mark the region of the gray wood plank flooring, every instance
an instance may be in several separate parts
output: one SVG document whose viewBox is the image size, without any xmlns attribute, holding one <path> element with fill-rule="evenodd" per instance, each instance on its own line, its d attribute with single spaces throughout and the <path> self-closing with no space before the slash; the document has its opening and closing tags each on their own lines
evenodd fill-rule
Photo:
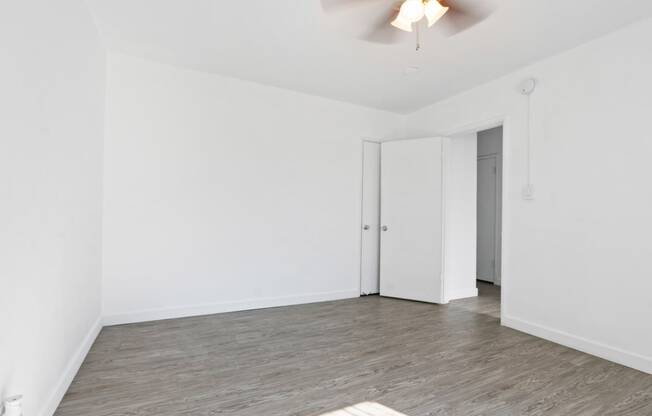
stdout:
<svg viewBox="0 0 652 416">
<path fill-rule="evenodd" d="M 652 376 L 498 325 L 499 291 L 493 286 L 480 284 L 481 297 L 452 302 L 448 305 L 433 305 L 372 296 L 357 299 L 108 327 L 102 330 L 55 416 L 169 416 L 173 415 L 294 416 L 315 416 L 366 401 L 376 402 L 410 416 L 636 415 L 652 416 Z"/>
</svg>

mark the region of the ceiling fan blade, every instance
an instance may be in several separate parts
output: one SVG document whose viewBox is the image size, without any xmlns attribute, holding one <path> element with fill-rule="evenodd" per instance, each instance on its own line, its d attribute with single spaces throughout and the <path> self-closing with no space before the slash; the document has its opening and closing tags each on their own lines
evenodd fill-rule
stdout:
<svg viewBox="0 0 652 416">
<path fill-rule="evenodd" d="M 462 32 L 478 24 L 490 16 L 495 8 L 477 1 L 469 0 L 441 0 L 442 5 L 450 7 L 450 9 L 442 19 L 434 26 L 446 36 L 450 37 Z"/>
<path fill-rule="evenodd" d="M 327 12 L 333 12 L 344 9 L 349 8 L 355 8 L 355 7 L 367 5 L 371 3 L 379 3 L 386 2 L 386 0 L 321 0 L 322 9 Z"/>
<path fill-rule="evenodd" d="M 376 43 L 387 44 L 398 43 L 404 39 L 409 34 L 392 26 L 391 22 L 395 19 L 398 14 L 398 10 L 395 8 L 388 13 L 381 15 L 372 25 L 369 30 L 362 34 L 361 39 L 369 42 Z"/>
</svg>

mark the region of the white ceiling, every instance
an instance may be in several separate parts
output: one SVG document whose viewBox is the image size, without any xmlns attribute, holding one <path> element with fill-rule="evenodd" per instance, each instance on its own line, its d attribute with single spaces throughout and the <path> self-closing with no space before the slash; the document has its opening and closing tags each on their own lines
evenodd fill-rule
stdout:
<svg viewBox="0 0 652 416">
<path fill-rule="evenodd" d="M 350 11 L 325 14 L 318 0 L 88 0 L 109 49 L 172 64 L 401 113 L 408 113 L 448 96 L 508 73 L 520 67 L 580 44 L 633 22 L 652 15 L 652 2 L 643 0 L 474 0 L 495 7 L 494 13 L 480 24 L 453 37 L 446 37 L 438 30 L 427 30 L 422 36 L 422 51 L 414 51 L 414 39 L 408 35 L 403 43 L 389 45 L 369 43 L 356 38 L 356 22 L 371 22 L 394 5 L 392 0 L 349 0 L 352 4 Z M 418 65 L 419 72 L 406 75 L 405 68 Z"/>
</svg>

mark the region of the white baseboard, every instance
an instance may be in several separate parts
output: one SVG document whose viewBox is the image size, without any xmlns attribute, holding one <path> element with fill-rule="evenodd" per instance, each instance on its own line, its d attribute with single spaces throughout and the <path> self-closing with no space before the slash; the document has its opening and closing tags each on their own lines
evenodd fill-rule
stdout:
<svg viewBox="0 0 652 416">
<path fill-rule="evenodd" d="M 652 357 L 648 357 L 603 344 L 595 341 L 573 335 L 560 331 L 512 317 L 503 316 L 501 321 L 502 325 L 575 349 L 652 375 Z"/>
<path fill-rule="evenodd" d="M 453 300 L 474 297 L 478 297 L 478 290 L 475 286 L 471 288 L 459 289 L 452 290 L 448 290 L 446 294 L 447 296 L 447 301 L 451 301 Z"/>
<path fill-rule="evenodd" d="M 152 309 L 115 314 L 106 315 L 103 319 L 103 324 L 107 326 L 149 321 L 215 314 L 220 313 L 293 305 L 360 297 L 360 292 L 357 290 L 317 293 L 283 297 L 273 298 L 265 298 L 209 304 Z"/>
<path fill-rule="evenodd" d="M 38 414 L 41 416 L 52 416 L 56 410 L 81 366 L 102 328 L 102 320 L 100 316 L 93 324 L 79 347 L 70 359 L 52 392 L 44 404 L 41 410 Z"/>
</svg>

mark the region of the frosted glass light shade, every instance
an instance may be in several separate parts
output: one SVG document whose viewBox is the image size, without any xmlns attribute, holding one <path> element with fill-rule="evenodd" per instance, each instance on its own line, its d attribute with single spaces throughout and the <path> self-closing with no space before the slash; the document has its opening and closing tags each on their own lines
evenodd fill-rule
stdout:
<svg viewBox="0 0 652 416">
<path fill-rule="evenodd" d="M 391 25 L 397 28 L 407 32 L 412 32 L 412 23 L 402 18 L 400 14 L 391 22 Z"/>
<path fill-rule="evenodd" d="M 425 12 L 424 7 L 422 0 L 407 0 L 400 6 L 399 17 L 408 22 L 413 23 L 418 21 L 423 17 Z"/>
<path fill-rule="evenodd" d="M 425 15 L 428 21 L 428 27 L 431 27 L 435 23 L 449 11 L 449 7 L 445 7 L 440 4 L 438 0 L 429 0 L 426 4 L 424 9 Z"/>
</svg>

